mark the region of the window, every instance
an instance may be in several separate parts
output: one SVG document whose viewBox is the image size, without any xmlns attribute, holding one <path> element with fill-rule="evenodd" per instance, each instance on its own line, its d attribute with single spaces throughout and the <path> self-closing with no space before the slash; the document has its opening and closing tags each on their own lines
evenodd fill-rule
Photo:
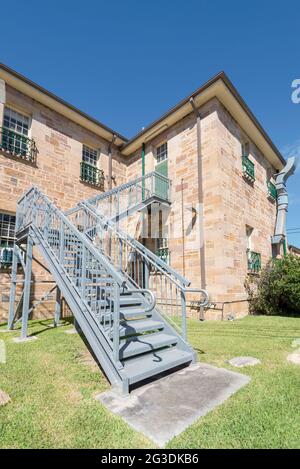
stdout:
<svg viewBox="0 0 300 469">
<path fill-rule="evenodd" d="M 82 161 L 91 165 L 97 167 L 98 155 L 98 151 L 85 145 L 83 145 L 82 156 Z"/>
<path fill-rule="evenodd" d="M 81 169 L 80 177 L 81 181 L 93 186 L 103 188 L 104 180 L 104 175 L 103 171 L 97 168 L 98 157 L 99 153 L 98 151 L 83 144 L 82 152 L 82 156 Z"/>
<path fill-rule="evenodd" d="M 29 117 L 6 106 L 4 110 L 3 125 L 1 135 L 0 147 L 11 154 L 18 156 L 31 162 L 35 162 L 36 154 L 36 149 L 34 141 L 28 137 L 29 133 L 30 121 Z"/>
<path fill-rule="evenodd" d="M 242 156 L 247 156 L 248 158 L 250 151 L 249 146 L 249 142 L 242 142 L 241 146 L 242 150 Z"/>
<path fill-rule="evenodd" d="M 258 273 L 261 269 L 261 257 L 260 253 L 258 253 L 252 250 L 252 242 L 253 228 L 247 225 L 246 224 L 246 228 L 247 250 L 247 259 L 248 269 L 249 273 Z"/>
<path fill-rule="evenodd" d="M 8 129 L 12 130 L 18 134 L 23 135 L 27 137 L 28 136 L 29 128 L 29 117 L 26 116 L 14 110 L 7 107 L 5 107 L 4 113 L 3 126 Z"/>
<path fill-rule="evenodd" d="M 167 142 L 165 142 L 165 143 L 158 147 L 157 146 L 156 153 L 157 163 L 159 163 L 167 159 L 168 157 L 168 153 Z"/>
<path fill-rule="evenodd" d="M 246 226 L 246 231 L 247 245 L 247 249 L 250 250 L 251 250 L 252 246 L 252 240 L 253 228 L 247 225 Z"/>
<path fill-rule="evenodd" d="M 5 267 L 12 263 L 13 251 L 14 240 L 15 230 L 15 225 L 16 219 L 14 215 L 3 213 L 0 212 L 0 265 Z"/>
</svg>

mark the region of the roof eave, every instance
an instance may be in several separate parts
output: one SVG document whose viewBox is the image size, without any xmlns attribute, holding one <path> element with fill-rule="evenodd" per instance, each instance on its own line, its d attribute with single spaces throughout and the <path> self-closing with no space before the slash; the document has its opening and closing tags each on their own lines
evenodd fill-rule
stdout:
<svg viewBox="0 0 300 469">
<path fill-rule="evenodd" d="M 192 108 L 190 104 L 190 99 L 193 98 L 197 107 L 201 106 L 211 99 L 215 97 L 225 106 L 252 140 L 256 143 L 258 147 L 276 169 L 280 170 L 285 164 L 285 160 L 270 138 L 260 124 L 227 76 L 224 72 L 220 72 L 190 95 L 168 111 L 129 141 L 122 146 L 122 154 L 127 156 L 131 154 L 139 148 L 152 137 L 157 135 L 192 112 Z"/>
<path fill-rule="evenodd" d="M 114 143 L 119 147 L 128 141 L 128 139 L 82 111 L 42 87 L 4 64 L 0 63 L 0 77 L 9 85 L 48 107 L 58 112 L 74 122 L 84 127 L 108 141 L 112 141 L 114 134 L 116 137 Z"/>
</svg>

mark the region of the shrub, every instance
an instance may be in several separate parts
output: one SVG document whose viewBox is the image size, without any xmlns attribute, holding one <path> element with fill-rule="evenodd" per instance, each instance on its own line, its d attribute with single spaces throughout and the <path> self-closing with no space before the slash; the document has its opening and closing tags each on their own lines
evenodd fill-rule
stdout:
<svg viewBox="0 0 300 469">
<path fill-rule="evenodd" d="M 288 316 L 300 316 L 300 257 L 289 255 L 282 258 L 270 260 L 266 267 L 262 270 L 261 275 L 257 278 L 248 279 L 245 284 L 247 290 L 249 295 L 249 314 L 281 315 Z"/>
</svg>

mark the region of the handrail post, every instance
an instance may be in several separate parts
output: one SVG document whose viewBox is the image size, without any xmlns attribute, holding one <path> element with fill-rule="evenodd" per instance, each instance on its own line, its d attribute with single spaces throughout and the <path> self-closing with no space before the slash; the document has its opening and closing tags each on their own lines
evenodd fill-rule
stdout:
<svg viewBox="0 0 300 469">
<path fill-rule="evenodd" d="M 21 338 L 26 340 L 27 334 L 27 330 L 29 310 L 30 296 L 31 285 L 32 265 L 32 260 L 33 242 L 30 232 L 27 239 L 26 265 L 25 271 L 24 292 L 23 300 L 22 317 L 22 321 Z"/>
<path fill-rule="evenodd" d="M 182 315 L 182 336 L 185 341 L 187 338 L 186 312 L 186 294 L 184 290 L 181 290 L 181 297 Z"/>
<path fill-rule="evenodd" d="M 119 330 L 120 324 L 120 288 L 117 282 L 115 284 L 114 294 L 113 309 L 113 355 L 116 362 L 120 361 L 119 360 L 119 352 L 120 354 L 119 345 L 119 338 L 120 334 Z"/>
<path fill-rule="evenodd" d="M 15 242 L 13 250 L 13 260 L 12 265 L 11 284 L 10 295 L 9 306 L 8 327 L 9 331 L 13 329 L 14 311 L 15 302 L 16 288 L 17 274 L 18 254 L 16 242 Z"/>
</svg>

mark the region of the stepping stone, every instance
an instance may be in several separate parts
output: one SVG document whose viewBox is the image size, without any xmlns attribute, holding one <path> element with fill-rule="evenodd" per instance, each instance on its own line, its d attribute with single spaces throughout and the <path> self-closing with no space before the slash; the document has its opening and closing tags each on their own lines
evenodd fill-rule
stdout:
<svg viewBox="0 0 300 469">
<path fill-rule="evenodd" d="M 6 393 L 4 391 L 0 390 L 0 406 L 3 406 L 7 404 L 7 403 L 11 401 L 10 396 Z"/>
<path fill-rule="evenodd" d="M 34 341 L 38 339 L 38 337 L 34 336 L 28 336 L 30 337 L 23 338 L 19 337 L 15 338 L 12 339 L 13 342 L 18 343 L 24 343 Z"/>
<path fill-rule="evenodd" d="M 236 367 L 253 366 L 260 364 L 261 364 L 261 361 L 259 359 L 252 357 L 246 356 L 242 356 L 240 357 L 236 357 L 232 359 L 226 361 L 226 363 L 228 363 L 231 365 Z"/>
<path fill-rule="evenodd" d="M 297 365 L 300 365 L 300 349 L 297 349 L 296 351 L 292 353 L 287 356 L 287 361 L 288 361 Z"/>
<path fill-rule="evenodd" d="M 297 339 L 294 339 L 291 345 L 293 348 L 300 347 L 300 338 L 295 338 Z"/>
<path fill-rule="evenodd" d="M 76 329 L 75 328 L 74 329 L 70 329 L 63 331 L 67 334 L 77 334 L 78 333 Z"/>
</svg>

